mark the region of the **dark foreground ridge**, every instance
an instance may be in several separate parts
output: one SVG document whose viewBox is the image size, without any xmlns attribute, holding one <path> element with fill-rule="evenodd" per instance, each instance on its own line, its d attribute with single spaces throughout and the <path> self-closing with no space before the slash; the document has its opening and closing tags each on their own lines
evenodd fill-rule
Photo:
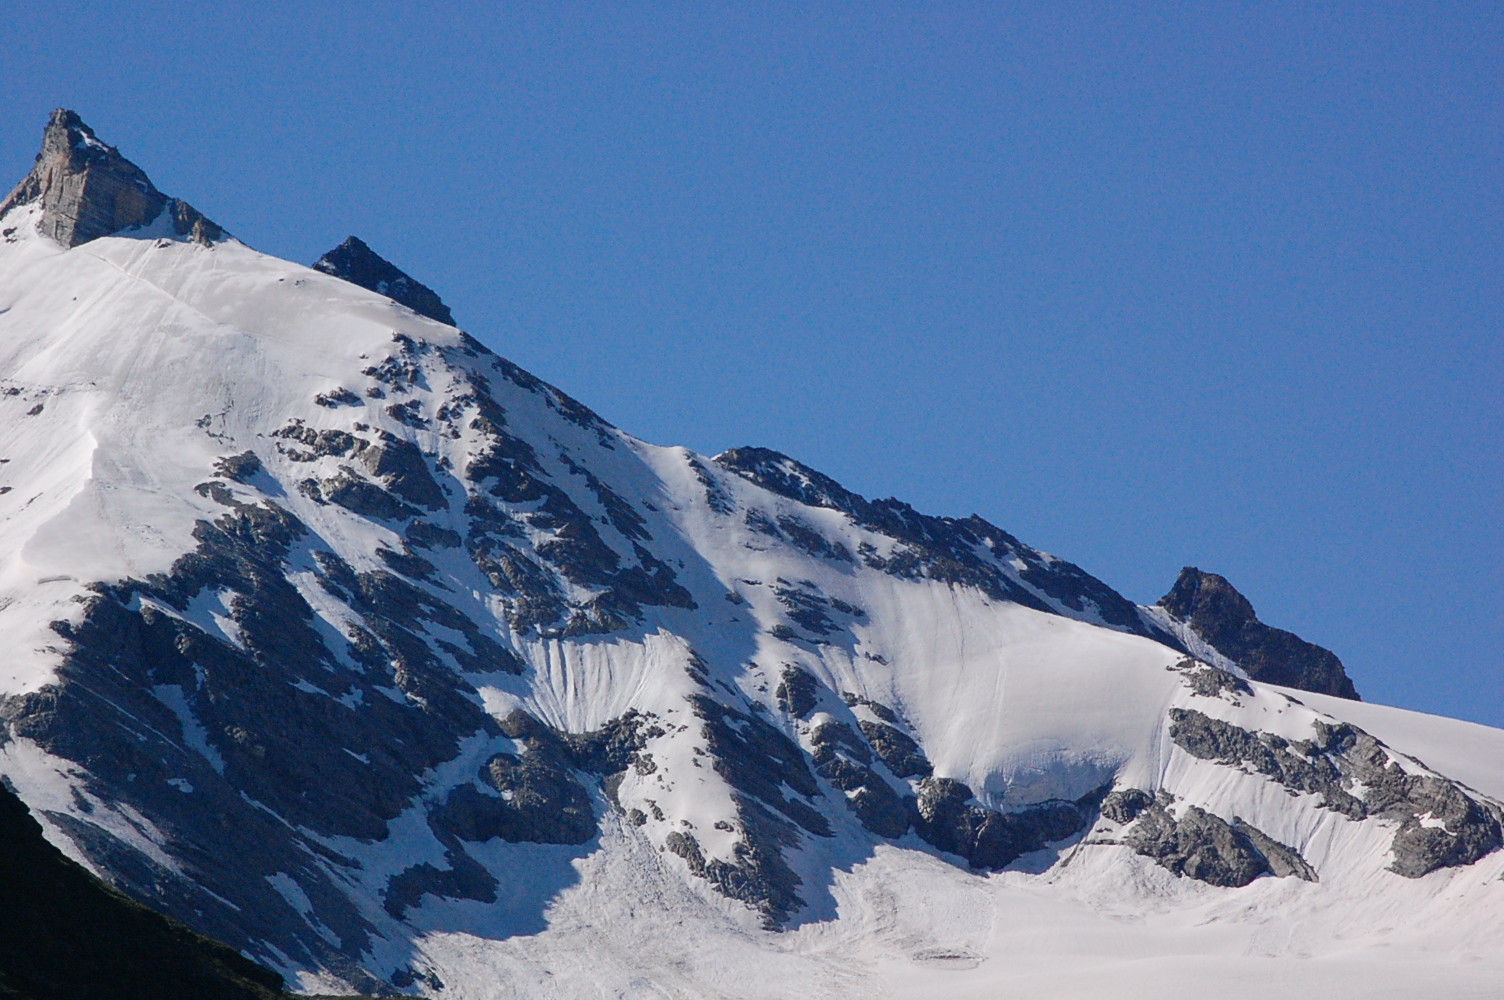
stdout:
<svg viewBox="0 0 1504 1000">
<path fill-rule="evenodd" d="M 1339 658 L 1329 650 L 1305 641 L 1292 633 L 1260 623 L 1250 602 L 1221 576 L 1185 566 L 1170 592 L 1157 604 L 1190 627 L 1195 633 L 1245 670 L 1252 680 L 1356 700 L 1358 695 Z"/>
<path fill-rule="evenodd" d="M 176 235 L 206 244 L 226 236 L 222 229 L 185 202 L 159 192 L 144 172 L 112 146 L 102 143 L 73 110 L 58 109 L 53 112 L 44 133 L 42 147 L 31 172 L 0 205 L 0 216 L 20 205 L 38 203 L 42 206 L 41 233 L 70 248 L 104 236 L 150 225 L 168 211 Z"/>
<path fill-rule="evenodd" d="M 281 977 L 183 925 L 134 902 L 92 876 L 45 840 L 40 825 L 10 789 L 0 786 L 0 998 L 34 1000 L 91 1000 L 102 997 L 127 1000 L 266 1000 L 284 997 Z"/>
<path fill-rule="evenodd" d="M 450 326 L 456 325 L 449 308 L 432 289 L 411 277 L 371 249 L 366 243 L 352 235 L 312 265 L 315 270 L 331 275 L 390 298 L 419 314 Z"/>
</svg>

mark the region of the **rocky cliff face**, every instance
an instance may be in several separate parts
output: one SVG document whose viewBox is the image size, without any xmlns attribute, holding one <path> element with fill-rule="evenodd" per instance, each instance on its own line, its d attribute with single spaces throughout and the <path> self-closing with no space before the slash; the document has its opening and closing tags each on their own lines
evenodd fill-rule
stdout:
<svg viewBox="0 0 1504 1000">
<path fill-rule="evenodd" d="M 350 236 L 337 247 L 325 254 L 311 266 L 316 270 L 337 277 L 392 299 L 421 315 L 451 326 L 455 325 L 450 309 L 431 288 L 417 281 L 376 253 L 358 237 Z"/>
<path fill-rule="evenodd" d="M 63 246 L 73 247 L 113 233 L 145 227 L 163 218 L 173 233 L 201 243 L 223 238 L 223 230 L 185 202 L 166 196 L 157 190 L 142 170 L 119 154 L 118 149 L 101 142 L 77 114 L 64 108 L 54 111 L 44 132 L 42 147 L 32 171 L 0 205 L 0 216 L 21 205 L 36 204 L 41 208 L 40 231 Z"/>
<path fill-rule="evenodd" d="M 1359 696 L 1335 653 L 1303 640 L 1290 632 L 1266 625 L 1258 619 L 1251 604 L 1223 577 L 1186 566 L 1170 591 L 1156 605 L 1244 670 L 1254 680 L 1357 700 Z"/>
</svg>

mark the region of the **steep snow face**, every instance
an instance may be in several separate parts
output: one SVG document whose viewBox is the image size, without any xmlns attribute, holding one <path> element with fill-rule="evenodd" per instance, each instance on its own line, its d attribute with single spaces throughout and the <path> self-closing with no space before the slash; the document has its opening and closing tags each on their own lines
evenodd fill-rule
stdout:
<svg viewBox="0 0 1504 1000">
<path fill-rule="evenodd" d="M 1220 957 L 1228 984 L 1259 995 L 1255 955 L 1324 957 L 1313 983 L 1350 976 L 1353 941 L 1427 960 L 1362 981 L 1468 985 L 1499 973 L 1500 815 L 1504 732 L 1248 683 L 1233 662 L 1199 663 L 1161 621 L 1081 571 L 981 521 L 926 517 L 895 501 L 870 502 L 776 452 L 742 448 L 714 459 L 638 441 L 452 328 L 347 282 L 260 254 L 233 240 L 186 242 L 152 230 L 64 248 L 36 231 L 37 207 L 21 204 L 0 220 L 0 683 L 6 729 L 0 768 L 62 847 L 127 890 L 314 987 L 418 991 L 449 996 L 842 996 L 1028 989 L 1065 959 L 1080 991 L 1184 966 L 1187 949 Z M 1423 913 L 1426 929 L 1395 931 Z"/>
</svg>

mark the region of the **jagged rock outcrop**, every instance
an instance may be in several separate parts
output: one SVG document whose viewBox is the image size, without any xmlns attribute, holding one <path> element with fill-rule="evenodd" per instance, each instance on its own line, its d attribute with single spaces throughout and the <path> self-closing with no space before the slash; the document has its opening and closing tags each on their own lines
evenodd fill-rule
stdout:
<svg viewBox="0 0 1504 1000">
<path fill-rule="evenodd" d="M 38 227 L 47 236 L 70 248 L 98 238 L 150 225 L 168 212 L 173 233 L 196 242 L 208 243 L 225 237 L 223 230 L 185 202 L 158 191 L 144 172 L 112 146 L 102 143 L 74 111 L 59 108 L 53 112 L 44 133 L 42 147 L 31 172 L 0 205 L 0 216 L 19 205 L 39 203 L 43 213 Z"/>
<path fill-rule="evenodd" d="M 1315 722 L 1311 739 L 1292 741 L 1270 732 L 1253 732 L 1193 710 L 1171 708 L 1170 736 L 1176 746 L 1197 758 L 1234 766 L 1270 778 L 1294 793 L 1319 795 L 1323 806 L 1354 821 L 1376 816 L 1398 825 L 1392 843 L 1392 871 L 1414 879 L 1441 868 L 1471 864 L 1504 845 L 1504 811 L 1495 804 L 1470 794 L 1463 786 L 1440 775 L 1425 772 L 1417 761 L 1402 762 L 1385 744 L 1352 724 Z"/>
<path fill-rule="evenodd" d="M 1105 820 L 1130 827 L 1121 842 L 1173 873 L 1220 887 L 1243 887 L 1261 876 L 1292 877 L 1313 882 L 1318 880 L 1316 873 L 1298 852 L 1237 817 L 1231 823 L 1196 806 L 1186 806 L 1177 817 L 1169 811 L 1173 799 L 1164 793 L 1157 797 L 1137 788 L 1113 790 L 1102 803 L 1101 812 Z"/>
<path fill-rule="evenodd" d="M 1359 696 L 1336 654 L 1288 632 L 1260 622 L 1250 602 L 1221 575 L 1204 572 L 1194 567 L 1184 567 L 1171 590 L 1156 604 L 1258 681 L 1357 700 Z"/>
<path fill-rule="evenodd" d="M 456 325 L 449 308 L 431 288 L 417 281 L 371 249 L 365 242 L 352 235 L 337 247 L 328 252 L 312 265 L 315 270 L 337 277 L 390 298 L 421 315 L 452 326 Z"/>
</svg>

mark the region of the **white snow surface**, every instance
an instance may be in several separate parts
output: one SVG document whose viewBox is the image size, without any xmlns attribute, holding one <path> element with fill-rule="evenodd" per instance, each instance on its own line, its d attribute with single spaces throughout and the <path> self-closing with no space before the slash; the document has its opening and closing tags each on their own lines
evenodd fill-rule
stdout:
<svg viewBox="0 0 1504 1000">
<path fill-rule="evenodd" d="M 421 861 L 446 864 L 418 805 L 392 822 L 385 841 L 329 843 L 358 862 L 348 891 L 384 936 L 360 961 L 390 970 L 405 962 L 438 978 L 415 988 L 447 998 L 552 997 L 1265 997 L 1283 995 L 1496 998 L 1504 987 L 1504 854 L 1410 880 L 1387 870 L 1390 827 L 1350 822 L 1262 777 L 1187 756 L 1168 739 L 1166 712 L 1179 705 L 1292 740 L 1308 737 L 1317 718 L 1350 720 L 1406 759 L 1504 799 L 1504 730 L 1259 685 L 1237 701 L 1193 697 L 1175 666 L 1182 654 L 1142 637 L 928 580 L 908 580 L 780 545 L 710 508 L 690 461 L 709 471 L 740 508 L 792 512 L 847 548 L 887 542 L 839 513 L 780 498 L 682 449 L 654 447 L 615 431 L 614 450 L 560 417 L 545 397 L 494 379 L 515 429 L 566 446 L 650 518 L 660 557 L 685 556 L 681 578 L 699 609 L 652 608 L 640 631 L 571 639 L 513 636 L 484 580 L 458 551 L 432 557 L 457 603 L 526 661 L 526 672 L 470 677 L 491 715 L 522 709 L 567 732 L 589 732 L 630 709 L 654 712 L 670 732 L 652 745 L 659 772 L 628 775 L 618 792 L 622 808 L 661 808 L 664 821 L 636 827 L 600 801 L 601 837 L 585 852 L 542 844 L 479 843 L 471 851 L 506 887 L 495 905 L 430 897 L 400 921 L 383 912 L 377 894 L 389 875 Z M 67 251 L 36 235 L 24 208 L 5 217 L 0 266 L 0 692 L 13 697 L 55 682 L 64 644 L 48 623 L 76 619 L 89 583 L 160 574 L 193 546 L 193 526 L 224 509 L 196 491 L 221 457 L 255 449 L 268 468 L 265 482 L 231 489 L 276 499 L 356 568 L 373 566 L 392 529 L 302 497 L 291 485 L 309 471 L 280 457 L 269 436 L 295 415 L 314 428 L 347 428 L 349 413 L 311 403 L 318 394 L 362 384 L 360 372 L 391 354 L 394 331 L 438 345 L 456 345 L 460 334 L 360 288 L 228 240 L 211 245 L 111 236 Z M 767 931 L 744 905 L 719 896 L 662 847 L 667 832 L 691 821 L 707 857 L 733 857 L 736 813 L 729 786 L 696 759 L 703 744 L 688 709 L 691 657 L 703 657 L 720 683 L 776 713 L 779 671 L 794 663 L 830 688 L 890 706 L 942 775 L 966 782 L 983 805 L 1004 810 L 1084 794 L 1106 783 L 1167 792 L 1229 820 L 1237 815 L 1302 853 L 1321 881 L 1263 878 L 1242 889 L 1216 888 L 1175 876 L 1110 840 L 1111 823 L 994 874 L 974 873 L 909 836 L 890 844 L 849 823 L 789 859 L 805 878 L 810 909 L 783 931 Z M 772 634 L 785 615 L 770 587 L 793 580 L 865 611 L 849 643 L 793 643 Z M 0 770 L 34 808 L 79 815 L 83 781 L 76 766 L 17 740 L 0 749 Z M 170 868 L 150 821 L 94 802 L 91 817 Z M 469 443 L 404 425 L 369 405 L 357 417 L 459 463 Z M 184 726 L 171 736 L 224 768 L 177 686 L 156 692 Z M 464 781 L 496 747 L 482 739 L 424 781 L 436 791 Z M 225 606 L 207 594 L 186 613 L 219 642 L 239 641 Z M 298 585 L 333 636 L 347 609 L 308 580 Z M 276 891 L 316 922 L 315 906 L 289 874 L 272 875 Z M 306 989 L 338 986 L 327 970 L 282 965 Z M 586 512 L 601 514 L 599 501 L 577 482 L 569 493 Z M 785 731 L 808 747 L 810 724 L 785 721 Z M 75 857 L 78 849 L 54 823 L 47 834 Z M 431 368 L 426 391 L 442 396 L 444 370 Z M 540 873 L 571 870 L 561 888 Z M 524 912 L 541 891 L 542 912 Z"/>
</svg>

